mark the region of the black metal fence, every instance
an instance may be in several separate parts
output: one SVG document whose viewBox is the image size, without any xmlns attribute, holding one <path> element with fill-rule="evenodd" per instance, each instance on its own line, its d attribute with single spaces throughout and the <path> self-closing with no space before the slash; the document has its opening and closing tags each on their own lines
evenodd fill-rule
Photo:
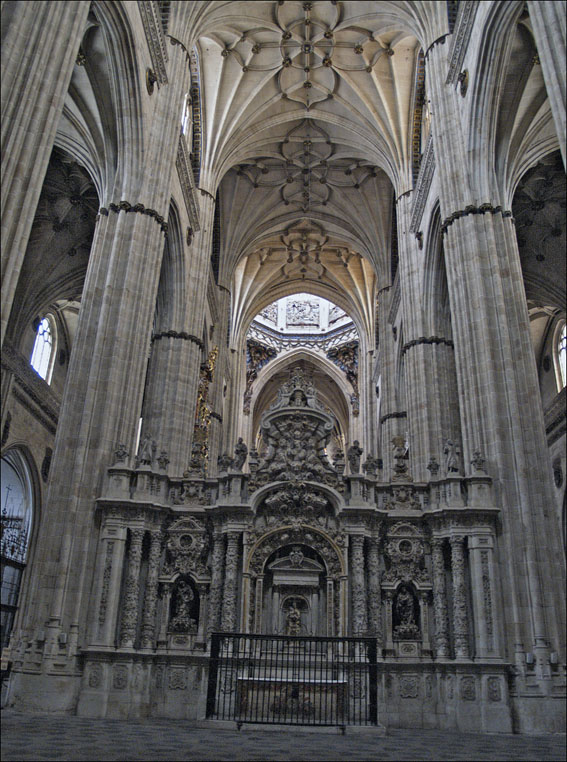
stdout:
<svg viewBox="0 0 567 762">
<path fill-rule="evenodd" d="M 377 724 L 377 651 L 376 640 L 372 638 L 340 638 L 214 633 L 212 637 L 207 703 L 207 718 L 232 721 L 239 723 L 257 723 L 340 726 Z"/>
</svg>

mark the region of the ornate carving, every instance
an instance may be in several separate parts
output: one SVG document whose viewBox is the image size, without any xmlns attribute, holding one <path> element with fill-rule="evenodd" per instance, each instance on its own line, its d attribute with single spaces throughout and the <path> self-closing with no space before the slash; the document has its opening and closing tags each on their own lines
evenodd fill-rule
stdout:
<svg viewBox="0 0 567 762">
<path fill-rule="evenodd" d="M 396 486 L 391 488 L 391 494 L 386 500 L 383 507 L 387 510 L 394 510 L 407 509 L 415 511 L 420 511 L 422 510 L 417 491 L 412 486 Z"/>
<path fill-rule="evenodd" d="M 419 681 L 417 676 L 411 676 L 407 675 L 400 678 L 400 698 L 417 698 L 419 694 Z"/>
<path fill-rule="evenodd" d="M 159 567 L 161 552 L 161 534 L 158 530 L 151 533 L 148 566 L 148 574 L 145 587 L 144 608 L 142 617 L 141 642 L 141 647 L 152 647 L 154 641 L 156 612 L 157 608 Z"/>
<path fill-rule="evenodd" d="M 382 639 L 381 604 L 381 591 L 380 584 L 379 563 L 378 542 L 377 538 L 370 538 L 369 542 L 368 559 L 368 625 L 369 633 L 375 636 L 380 643 Z"/>
<path fill-rule="evenodd" d="M 488 684 L 488 697 L 489 701 L 494 702 L 498 702 L 502 700 L 502 691 L 501 682 L 500 678 L 496 677 L 489 677 L 487 682 Z"/>
<path fill-rule="evenodd" d="M 494 647 L 493 616 L 492 611 L 492 598 L 490 577 L 489 564 L 489 551 L 484 550 L 480 552 L 481 560 L 481 567 L 483 594 L 483 600 L 484 616 L 487 640 L 487 647 L 490 652 Z"/>
<path fill-rule="evenodd" d="M 128 451 L 123 443 L 120 443 L 113 452 L 115 460 L 114 463 L 116 464 L 120 463 L 124 463 L 127 459 L 129 455 Z"/>
<path fill-rule="evenodd" d="M 427 139 L 426 146 L 422 156 L 418 175 L 414 190 L 414 196 L 410 226 L 410 232 L 416 233 L 420 226 L 428 196 L 431 183 L 436 168 L 432 134 L 430 133 Z"/>
<path fill-rule="evenodd" d="M 200 230 L 199 218 L 200 212 L 198 199 L 189 150 L 188 149 L 184 135 L 180 133 L 176 161 L 176 166 L 180 182 L 183 197 L 189 220 L 191 224 L 187 232 L 187 245 L 190 246 L 192 242 L 194 233 Z"/>
<path fill-rule="evenodd" d="M 427 571 L 424 567 L 424 544 L 419 532 L 413 525 L 403 522 L 397 522 L 388 532 L 385 553 L 390 562 L 390 569 L 383 574 L 384 583 L 395 585 L 399 583 L 429 583 L 429 576 Z"/>
<path fill-rule="evenodd" d="M 236 625 L 236 605 L 237 583 L 238 549 L 240 534 L 236 532 L 229 532 L 227 535 L 227 542 L 225 560 L 225 576 L 224 591 L 222 613 L 222 624 L 223 630 L 228 632 L 235 631 Z"/>
<path fill-rule="evenodd" d="M 106 613 L 107 609 L 110 580 L 112 568 L 112 560 L 114 548 L 114 541 L 106 541 L 106 548 L 104 566 L 102 580 L 101 594 L 98 619 L 99 625 L 103 625 L 106 619 Z"/>
<path fill-rule="evenodd" d="M 417 616 L 418 604 L 412 591 L 407 585 L 402 585 L 396 593 L 393 604 L 393 611 L 394 619 L 393 636 L 395 640 L 414 640 L 420 637 L 420 630 L 417 621 Z"/>
<path fill-rule="evenodd" d="M 466 598 L 465 575 L 464 538 L 460 536 L 454 536 L 450 538 L 451 550 L 451 562 L 453 582 L 453 623 L 455 650 L 455 658 L 469 658 L 468 630 L 468 616 Z"/>
<path fill-rule="evenodd" d="M 443 541 L 436 538 L 432 540 L 432 565 L 433 587 L 433 598 L 435 629 L 435 639 L 437 658 L 449 658 L 449 625 L 443 550 Z"/>
<path fill-rule="evenodd" d="M 486 473 L 485 468 L 485 464 L 486 460 L 482 455 L 480 450 L 476 449 L 473 453 L 473 457 L 470 462 L 473 467 L 474 472 Z"/>
<path fill-rule="evenodd" d="M 202 576 L 207 575 L 205 563 L 208 546 L 208 537 L 207 532 L 201 520 L 190 516 L 186 516 L 174 522 L 166 531 L 167 539 L 166 543 L 168 560 L 163 573 L 170 575 L 175 573 L 186 574 L 195 574 Z"/>
<path fill-rule="evenodd" d="M 476 14 L 479 4 L 479 0 L 465 0 L 460 3 L 459 11 L 453 31 L 453 40 L 450 53 L 449 66 L 446 80 L 446 84 L 454 84 L 462 65 L 474 24 Z"/>
<path fill-rule="evenodd" d="M 427 468 L 430 472 L 432 479 L 436 479 L 440 469 L 440 465 L 434 457 L 431 458 L 427 466 Z"/>
<path fill-rule="evenodd" d="M 131 531 L 131 537 L 128 561 L 128 570 L 126 579 L 121 628 L 121 636 L 120 641 L 122 646 L 129 647 L 133 646 L 136 634 L 138 613 L 139 583 L 140 568 L 142 553 L 142 546 L 144 530 L 140 529 L 135 529 Z"/>
<path fill-rule="evenodd" d="M 264 565 L 266 561 L 273 552 L 286 545 L 296 543 L 303 543 L 308 545 L 319 553 L 326 563 L 328 577 L 338 577 L 342 572 L 343 566 L 337 552 L 330 543 L 328 538 L 324 536 L 317 530 L 307 525 L 296 527 L 289 527 L 264 535 L 252 549 L 248 558 L 248 567 L 253 574 L 263 574 Z"/>
<path fill-rule="evenodd" d="M 394 469 L 393 479 L 407 481 L 411 480 L 409 474 L 407 461 L 409 457 L 409 449 L 405 437 L 399 436 L 395 436 L 391 441 L 393 447 Z"/>
<path fill-rule="evenodd" d="M 160 84 L 168 84 L 165 62 L 168 60 L 161 22 L 159 17 L 156 3 L 143 0 L 138 0 L 138 4 L 153 67 L 157 73 L 156 80 Z"/>
<path fill-rule="evenodd" d="M 171 619 L 168 626 L 168 631 L 172 632 L 193 633 L 197 632 L 197 622 L 195 618 L 191 617 L 192 604 L 195 599 L 195 595 L 189 582 L 180 578 L 175 584 L 173 596 L 173 602 L 175 614 Z"/>
<path fill-rule="evenodd" d="M 102 680 L 102 665 L 99 663 L 93 663 L 89 666 L 88 679 L 88 688 L 99 688 L 101 684 Z"/>
<path fill-rule="evenodd" d="M 461 678 L 460 685 L 460 696 L 462 700 L 471 701 L 476 700 L 476 682 L 474 677 L 470 676 L 465 676 Z"/>
<path fill-rule="evenodd" d="M 353 634 L 358 635 L 366 632 L 367 626 L 366 591 L 364 569 L 364 537 L 360 535 L 355 535 L 350 537 L 351 549 L 352 589 L 353 625 Z"/>
<path fill-rule="evenodd" d="M 122 690 L 126 689 L 128 682 L 128 670 L 126 665 L 120 664 L 114 664 L 112 672 L 112 680 L 113 688 L 118 690 Z"/>
<path fill-rule="evenodd" d="M 274 348 L 267 346 L 253 339 L 248 339 L 246 347 L 246 388 L 244 394 L 244 407 L 243 412 L 249 415 L 253 388 L 253 383 L 257 377 L 259 371 L 263 367 L 272 359 L 276 357 L 278 353 Z"/>
<path fill-rule="evenodd" d="M 222 592 L 222 585 L 224 561 L 225 552 L 224 543 L 224 536 L 216 530 L 213 535 L 213 548 L 211 562 L 212 575 L 209 598 L 208 632 L 209 634 L 219 628 L 220 621 Z"/>
<path fill-rule="evenodd" d="M 210 352 L 206 363 L 201 366 L 198 388 L 191 459 L 189 469 L 189 473 L 201 475 L 207 469 L 208 459 L 208 444 L 211 413 L 211 409 L 208 403 L 208 396 L 209 388 L 213 380 L 216 362 L 218 355 L 218 347 L 214 347 Z"/>
<path fill-rule="evenodd" d="M 168 688 L 172 690 L 186 690 L 187 686 L 187 680 L 186 669 L 179 667 L 170 667 L 168 675 Z"/>
<path fill-rule="evenodd" d="M 291 378 L 280 387 L 277 400 L 262 417 L 261 430 L 263 439 L 267 444 L 267 453 L 250 480 L 250 487 L 252 491 L 258 487 L 273 481 L 303 482 L 307 480 L 337 486 L 338 476 L 326 457 L 325 448 L 332 433 L 334 422 L 332 416 L 323 411 L 316 398 L 316 391 L 311 381 L 305 377 L 299 368 L 291 371 Z"/>
<path fill-rule="evenodd" d="M 159 457 L 157 459 L 159 469 L 164 471 L 167 470 L 167 467 L 170 461 L 168 457 L 167 452 L 163 449 L 160 453 Z"/>
</svg>

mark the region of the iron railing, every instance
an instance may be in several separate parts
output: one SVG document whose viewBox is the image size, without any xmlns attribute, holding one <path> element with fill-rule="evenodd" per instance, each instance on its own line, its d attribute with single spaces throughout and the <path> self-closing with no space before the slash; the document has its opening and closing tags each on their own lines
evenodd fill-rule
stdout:
<svg viewBox="0 0 567 762">
<path fill-rule="evenodd" d="M 236 721 L 239 726 L 243 723 L 255 723 L 340 726 L 377 724 L 377 648 L 375 638 L 350 638 L 261 635 L 226 633 L 213 633 L 212 637 L 207 702 L 207 718 Z"/>
</svg>

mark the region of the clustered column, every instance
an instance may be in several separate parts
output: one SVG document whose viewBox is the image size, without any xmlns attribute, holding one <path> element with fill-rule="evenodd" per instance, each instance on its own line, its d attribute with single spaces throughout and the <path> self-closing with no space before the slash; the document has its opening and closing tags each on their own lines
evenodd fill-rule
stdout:
<svg viewBox="0 0 567 762">
<path fill-rule="evenodd" d="M 464 536 L 455 536 L 450 538 L 453 587 L 453 622 L 455 649 L 455 658 L 469 658 L 469 633 L 466 596 L 465 573 Z"/>
<path fill-rule="evenodd" d="M 227 543 L 225 561 L 225 570 L 224 593 L 222 612 L 222 627 L 225 632 L 229 632 L 234 631 L 236 624 L 236 604 L 237 582 L 238 550 L 239 536 L 239 532 L 229 532 L 227 536 Z"/>
<path fill-rule="evenodd" d="M 364 571 L 364 536 L 359 535 L 355 535 L 350 537 L 351 547 L 352 579 L 353 626 L 354 634 L 360 635 L 367 630 L 366 590 Z"/>
<path fill-rule="evenodd" d="M 139 590 L 139 580 L 142 552 L 142 545 L 144 534 L 144 529 L 135 529 L 131 531 L 131 539 L 128 557 L 128 571 L 126 580 L 124 605 L 122 618 L 120 643 L 122 647 L 133 647 L 136 634 L 138 608 Z"/>
<path fill-rule="evenodd" d="M 443 539 L 436 538 L 432 540 L 432 566 L 433 598 L 435 629 L 435 634 L 436 654 L 438 658 L 449 658 L 449 628 L 446 584 L 443 551 Z"/>
<path fill-rule="evenodd" d="M 144 648 L 152 648 L 154 641 L 158 591 L 158 587 L 159 565 L 161 553 L 161 533 L 155 530 L 151 535 L 149 555 L 148 574 L 145 591 L 144 606 L 141 634 L 141 646 Z"/>
</svg>

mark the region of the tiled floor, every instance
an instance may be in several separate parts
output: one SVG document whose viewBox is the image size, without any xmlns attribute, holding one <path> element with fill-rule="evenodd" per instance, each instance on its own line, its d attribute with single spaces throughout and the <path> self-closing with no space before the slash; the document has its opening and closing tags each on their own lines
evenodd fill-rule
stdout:
<svg viewBox="0 0 567 762">
<path fill-rule="evenodd" d="M 118 760 L 126 762 L 137 760 L 166 761 L 189 760 L 205 761 L 238 760 L 349 761 L 424 760 L 509 760 L 514 761 L 563 760 L 565 756 L 565 736 L 528 736 L 467 734 L 430 730 L 390 730 L 385 738 L 358 733 L 344 736 L 333 733 L 317 734 L 299 733 L 293 729 L 277 732 L 252 731 L 246 732 L 212 728 L 197 728 L 181 721 L 170 720 L 132 721 L 97 720 L 57 715 L 29 715 L 5 709 L 2 713 L 2 760 L 18 762 L 52 760 L 76 760 L 81 761 Z"/>
</svg>

